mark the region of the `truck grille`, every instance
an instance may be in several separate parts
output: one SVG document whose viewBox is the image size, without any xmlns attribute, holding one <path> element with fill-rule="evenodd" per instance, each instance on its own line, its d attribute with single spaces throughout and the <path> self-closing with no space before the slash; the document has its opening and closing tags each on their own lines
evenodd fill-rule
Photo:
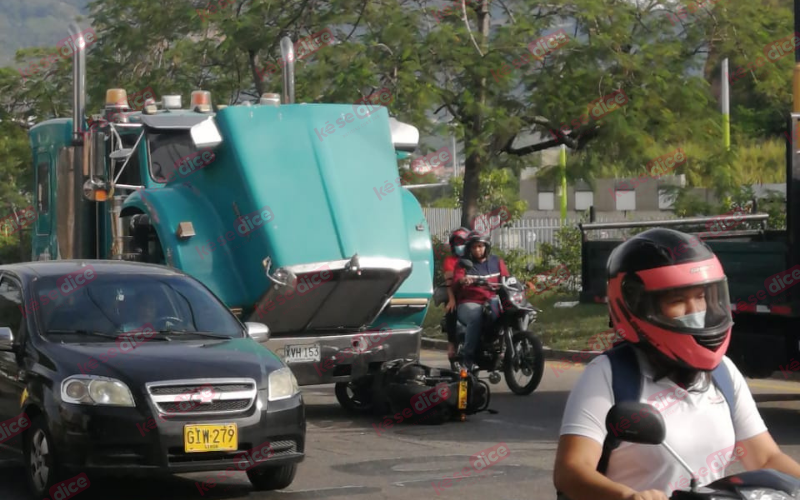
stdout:
<svg viewBox="0 0 800 500">
<path fill-rule="evenodd" d="M 206 415 L 240 413 L 249 410 L 255 401 L 257 393 L 256 382 L 252 379 L 192 379 L 155 382 L 146 384 L 148 395 L 159 413 L 163 415 Z"/>
</svg>

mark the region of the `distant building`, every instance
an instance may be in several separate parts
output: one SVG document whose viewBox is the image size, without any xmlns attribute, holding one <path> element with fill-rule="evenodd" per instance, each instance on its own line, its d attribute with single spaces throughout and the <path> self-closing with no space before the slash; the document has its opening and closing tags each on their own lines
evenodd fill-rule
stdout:
<svg viewBox="0 0 800 500">
<path fill-rule="evenodd" d="M 633 212 L 646 217 L 663 215 L 673 210 L 674 196 L 668 195 L 670 186 L 686 187 L 685 175 L 677 175 L 658 178 L 649 177 L 645 178 L 596 179 L 594 190 L 588 182 L 580 181 L 567 185 L 567 212 L 583 212 L 593 205 L 597 215 L 615 215 Z M 528 202 L 528 211 L 541 216 L 560 216 L 561 185 L 546 182 L 535 177 L 536 169 L 525 169 L 522 173 L 520 183 L 520 198 Z M 785 184 L 765 184 L 752 186 L 756 198 L 766 197 L 771 192 L 787 193 Z M 712 189 L 704 188 L 690 188 L 693 194 L 709 203 L 718 203 Z M 558 161 L 558 148 L 542 151 L 542 165 L 555 165 Z"/>
</svg>

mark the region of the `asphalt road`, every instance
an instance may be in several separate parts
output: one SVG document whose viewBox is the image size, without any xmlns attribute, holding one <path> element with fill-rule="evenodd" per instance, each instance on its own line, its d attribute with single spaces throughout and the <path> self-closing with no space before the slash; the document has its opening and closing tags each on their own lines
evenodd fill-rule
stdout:
<svg viewBox="0 0 800 500">
<path fill-rule="evenodd" d="M 512 395 L 502 382 L 492 387 L 492 407 L 498 414 L 480 413 L 465 421 L 436 426 L 396 425 L 387 430 L 375 430 L 380 421 L 371 417 L 353 419 L 346 415 L 335 400 L 332 386 L 303 387 L 308 419 L 307 459 L 300 465 L 295 481 L 286 491 L 261 493 L 252 491 L 244 472 L 202 494 L 196 486 L 207 474 L 191 474 L 163 480 L 93 480 L 89 488 L 74 497 L 83 500 L 183 500 L 208 498 L 233 500 L 279 498 L 289 500 L 362 498 L 366 499 L 423 499 L 494 500 L 555 499 L 551 475 L 561 413 L 568 393 L 583 368 L 580 364 L 560 372 L 549 361 L 544 378 L 536 392 L 526 397 Z M 766 379 L 749 381 L 767 425 L 784 451 L 800 461 L 800 428 L 797 424 L 800 407 L 800 383 L 781 380 Z M 29 500 L 20 468 L 0 462 L 0 500 Z M 480 475 L 452 479 L 469 464 L 469 457 L 502 443 L 508 447 L 509 454 Z M 437 366 L 446 366 L 445 354 L 433 351 L 423 351 L 423 362 Z"/>
</svg>

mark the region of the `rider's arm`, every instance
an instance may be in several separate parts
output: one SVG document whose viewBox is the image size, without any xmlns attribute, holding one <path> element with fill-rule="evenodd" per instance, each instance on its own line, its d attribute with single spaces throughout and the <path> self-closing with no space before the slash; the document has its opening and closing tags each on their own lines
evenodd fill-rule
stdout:
<svg viewBox="0 0 800 500">
<path fill-rule="evenodd" d="M 448 299 L 451 301 L 455 301 L 456 300 L 454 291 L 455 283 L 453 279 L 454 273 L 453 271 L 449 271 L 444 273 L 447 290 Z"/>
<path fill-rule="evenodd" d="M 610 362 L 606 356 L 600 356 L 587 365 L 570 393 L 564 411 L 555 463 L 553 479 L 555 488 L 571 500 L 622 500 L 634 494 L 635 490 L 607 478 L 596 470 L 602 453 L 602 445 L 607 433 L 605 426 L 606 415 L 612 406 L 614 400 L 611 385 L 611 375 Z"/>
<path fill-rule="evenodd" d="M 742 464 L 748 471 L 762 469 L 772 469 L 800 478 L 800 465 L 793 459 L 782 452 L 768 431 L 766 431 L 758 435 L 742 441 L 737 440 L 735 450 L 734 448 L 735 455 L 741 455 Z"/>
<path fill-rule="evenodd" d="M 734 428 L 736 435 L 736 445 L 734 449 L 734 456 L 740 459 L 745 469 L 750 470 L 769 468 L 800 478 L 800 464 L 782 452 L 772 437 L 763 421 L 747 384 L 737 367 L 727 358 L 723 358 L 733 380 L 735 401 Z"/>
<path fill-rule="evenodd" d="M 457 266 L 454 272 L 453 277 L 453 286 L 460 289 L 461 285 L 460 280 L 466 276 L 466 269 L 461 266 Z"/>
<path fill-rule="evenodd" d="M 504 277 L 509 277 L 510 275 L 503 259 L 500 259 L 499 262 L 500 271 L 500 275 Z"/>
<path fill-rule="evenodd" d="M 609 479 L 596 471 L 602 452 L 602 445 L 592 439 L 577 435 L 562 435 L 559 440 L 555 463 L 554 476 L 553 475 L 555 488 L 571 500 L 623 500 L 634 494 L 635 490 Z"/>
</svg>

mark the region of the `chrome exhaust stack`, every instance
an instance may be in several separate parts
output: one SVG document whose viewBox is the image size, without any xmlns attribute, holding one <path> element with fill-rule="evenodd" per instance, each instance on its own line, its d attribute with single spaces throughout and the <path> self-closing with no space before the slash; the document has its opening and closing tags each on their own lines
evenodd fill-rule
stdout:
<svg viewBox="0 0 800 500">
<path fill-rule="evenodd" d="M 295 101 L 295 76 L 294 69 L 295 57 L 293 44 L 291 38 L 286 36 L 281 39 L 280 45 L 282 57 L 285 64 L 283 75 L 283 102 L 286 104 L 293 104 Z"/>
<path fill-rule="evenodd" d="M 73 130 L 73 142 L 77 144 L 83 144 L 83 122 L 85 114 L 85 52 L 86 42 L 81 34 L 80 29 L 75 23 L 71 23 L 69 28 L 73 41 Z"/>
</svg>

